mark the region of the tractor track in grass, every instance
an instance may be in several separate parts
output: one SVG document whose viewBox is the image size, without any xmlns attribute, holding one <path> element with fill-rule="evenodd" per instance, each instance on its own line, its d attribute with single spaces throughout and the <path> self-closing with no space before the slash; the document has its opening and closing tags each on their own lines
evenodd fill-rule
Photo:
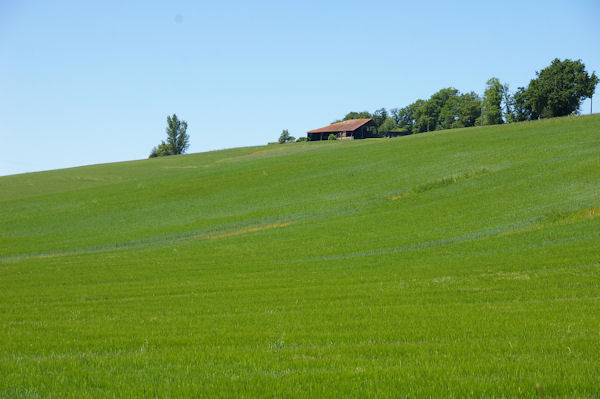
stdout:
<svg viewBox="0 0 600 399">
<path fill-rule="evenodd" d="M 309 257 L 296 260 L 299 261 L 312 261 L 335 260 L 355 258 L 369 256 L 399 253 L 449 245 L 488 239 L 498 238 L 518 234 L 522 234 L 560 225 L 572 224 L 600 217 L 600 204 L 592 207 L 565 214 L 553 219 L 541 221 L 532 221 L 524 226 L 515 228 L 515 226 L 488 228 L 476 231 L 466 235 L 445 239 L 426 241 L 406 245 L 383 248 L 371 249 L 360 251 L 314 257 Z"/>
<path fill-rule="evenodd" d="M 282 228 L 290 225 L 294 222 L 283 222 L 245 228 L 237 230 L 226 230 L 218 233 L 214 231 L 199 233 L 187 233 L 157 238 L 152 238 L 144 240 L 139 240 L 120 243 L 103 245 L 58 251 L 51 251 L 39 253 L 30 253 L 0 257 L 0 262 L 5 263 L 17 262 L 22 260 L 31 259 L 39 259 L 63 257 L 75 255 L 85 255 L 135 249 L 152 246 L 157 246 L 183 242 L 203 240 L 215 240 L 278 228 Z"/>
</svg>

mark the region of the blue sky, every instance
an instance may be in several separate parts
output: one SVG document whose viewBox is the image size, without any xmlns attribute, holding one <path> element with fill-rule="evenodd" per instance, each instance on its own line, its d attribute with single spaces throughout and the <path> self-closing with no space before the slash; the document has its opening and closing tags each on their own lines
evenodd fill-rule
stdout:
<svg viewBox="0 0 600 399">
<path fill-rule="evenodd" d="M 0 11 L 0 175 L 143 158 L 165 137 L 166 116 L 175 113 L 190 124 L 191 152 L 261 144 L 276 140 L 284 128 L 297 137 L 342 117 L 346 112 L 402 107 L 446 87 L 482 94 L 487 80 L 494 75 L 514 89 L 524 86 L 555 58 L 582 59 L 588 71 L 600 72 L 600 4 L 597 0 L 551 1 L 410 1 L 188 1 L 23 1 L 1 0 Z M 581 110 L 589 114 L 589 99 Z"/>
</svg>

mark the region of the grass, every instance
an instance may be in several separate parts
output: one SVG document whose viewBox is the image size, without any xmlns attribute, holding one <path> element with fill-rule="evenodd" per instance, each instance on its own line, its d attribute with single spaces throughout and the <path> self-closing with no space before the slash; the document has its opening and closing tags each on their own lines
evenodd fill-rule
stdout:
<svg viewBox="0 0 600 399">
<path fill-rule="evenodd" d="M 600 396 L 600 139 L 599 115 L 492 127 L 463 129 L 388 139 L 292 144 L 237 149 L 21 175 L 0 177 L 0 397 L 291 397 L 595 397 Z"/>
</svg>

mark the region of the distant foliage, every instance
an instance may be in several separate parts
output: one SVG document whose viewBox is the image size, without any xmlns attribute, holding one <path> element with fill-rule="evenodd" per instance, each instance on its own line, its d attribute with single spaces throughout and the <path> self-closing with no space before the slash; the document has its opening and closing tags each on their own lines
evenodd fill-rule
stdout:
<svg viewBox="0 0 600 399">
<path fill-rule="evenodd" d="M 287 129 L 283 129 L 281 134 L 278 140 L 279 143 L 282 144 L 288 142 L 293 142 L 296 140 L 295 137 L 291 136 L 288 131 Z"/>
<path fill-rule="evenodd" d="M 328 140 L 332 141 L 337 140 L 337 138 L 335 134 L 331 134 L 328 136 Z"/>
<path fill-rule="evenodd" d="M 393 132 L 404 131 L 410 134 L 446 129 L 517 122 L 549 117 L 562 116 L 577 113 L 582 101 L 592 96 L 599 81 L 595 73 L 589 74 L 585 71 L 585 66 L 580 60 L 576 61 L 555 59 L 550 66 L 536 73 L 537 78 L 532 80 L 528 87 L 519 87 L 512 95 L 507 84 L 503 84 L 496 76 L 487 80 L 483 98 L 474 92 L 462 93 L 452 87 L 441 89 L 426 100 L 420 99 L 409 105 L 402 108 L 393 108 L 389 112 L 383 107 L 371 113 L 367 111 L 359 112 L 349 112 L 342 120 L 370 118 L 375 122 L 376 130 L 373 134 L 381 137 Z"/>
<path fill-rule="evenodd" d="M 189 146 L 189 136 L 187 133 L 187 129 L 188 125 L 186 121 L 180 121 L 174 113 L 172 116 L 167 116 L 167 129 L 166 127 L 167 138 L 166 142 L 162 141 L 158 146 L 153 148 L 149 157 L 152 158 L 160 156 L 177 155 L 185 153 L 185 152 Z"/>
<path fill-rule="evenodd" d="M 377 128 L 381 127 L 383 124 L 388 118 L 388 114 L 386 108 L 382 108 L 377 110 L 372 114 L 372 118 Z"/>
<path fill-rule="evenodd" d="M 361 112 L 350 112 L 344 116 L 343 121 L 347 120 L 360 119 L 364 119 L 371 118 L 374 116 L 369 113 L 370 112 L 365 111 Z M 336 121 L 339 122 L 339 121 L 340 120 Z"/>
<path fill-rule="evenodd" d="M 445 88 L 432 95 L 430 99 L 426 101 L 420 100 L 413 105 L 412 110 L 412 119 L 407 127 L 414 133 L 418 133 L 446 129 L 462 127 L 470 127 L 475 125 L 481 116 L 481 100 L 477 94 L 473 92 L 462 94 L 455 88 Z"/>
<path fill-rule="evenodd" d="M 483 100 L 483 120 L 485 125 L 495 125 L 504 123 L 502 108 L 502 102 L 504 98 L 504 94 L 505 86 L 501 84 L 498 78 L 493 77 L 486 82 L 486 87 Z"/>
<path fill-rule="evenodd" d="M 305 142 L 309 141 L 308 137 L 300 137 L 295 141 L 298 142 Z"/>
<path fill-rule="evenodd" d="M 417 110 L 426 102 L 420 99 L 415 102 L 403 108 L 395 108 L 391 110 L 392 117 L 396 123 L 399 128 L 404 128 L 408 131 L 412 133 L 413 132 L 413 128 L 416 122 Z"/>
<path fill-rule="evenodd" d="M 378 132 L 381 137 L 383 137 L 389 134 L 389 132 L 393 131 L 398 129 L 398 126 L 393 118 L 387 117 L 383 122 L 378 128 Z"/>
<path fill-rule="evenodd" d="M 529 94 L 526 88 L 520 86 L 513 95 L 508 94 L 508 109 L 506 114 L 506 118 L 509 123 L 538 119 L 539 115 L 533 111 L 529 98 Z"/>
</svg>

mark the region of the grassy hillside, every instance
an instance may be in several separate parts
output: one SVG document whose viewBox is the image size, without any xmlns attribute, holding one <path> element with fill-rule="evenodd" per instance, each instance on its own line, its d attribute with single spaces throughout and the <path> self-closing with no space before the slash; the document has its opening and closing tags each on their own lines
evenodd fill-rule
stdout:
<svg viewBox="0 0 600 399">
<path fill-rule="evenodd" d="M 0 183 L 0 397 L 139 397 L 279 397 L 570 396 L 600 396 L 600 116 L 548 120 L 495 127 L 462 129 L 389 139 L 274 145 L 3 177 Z"/>
</svg>

